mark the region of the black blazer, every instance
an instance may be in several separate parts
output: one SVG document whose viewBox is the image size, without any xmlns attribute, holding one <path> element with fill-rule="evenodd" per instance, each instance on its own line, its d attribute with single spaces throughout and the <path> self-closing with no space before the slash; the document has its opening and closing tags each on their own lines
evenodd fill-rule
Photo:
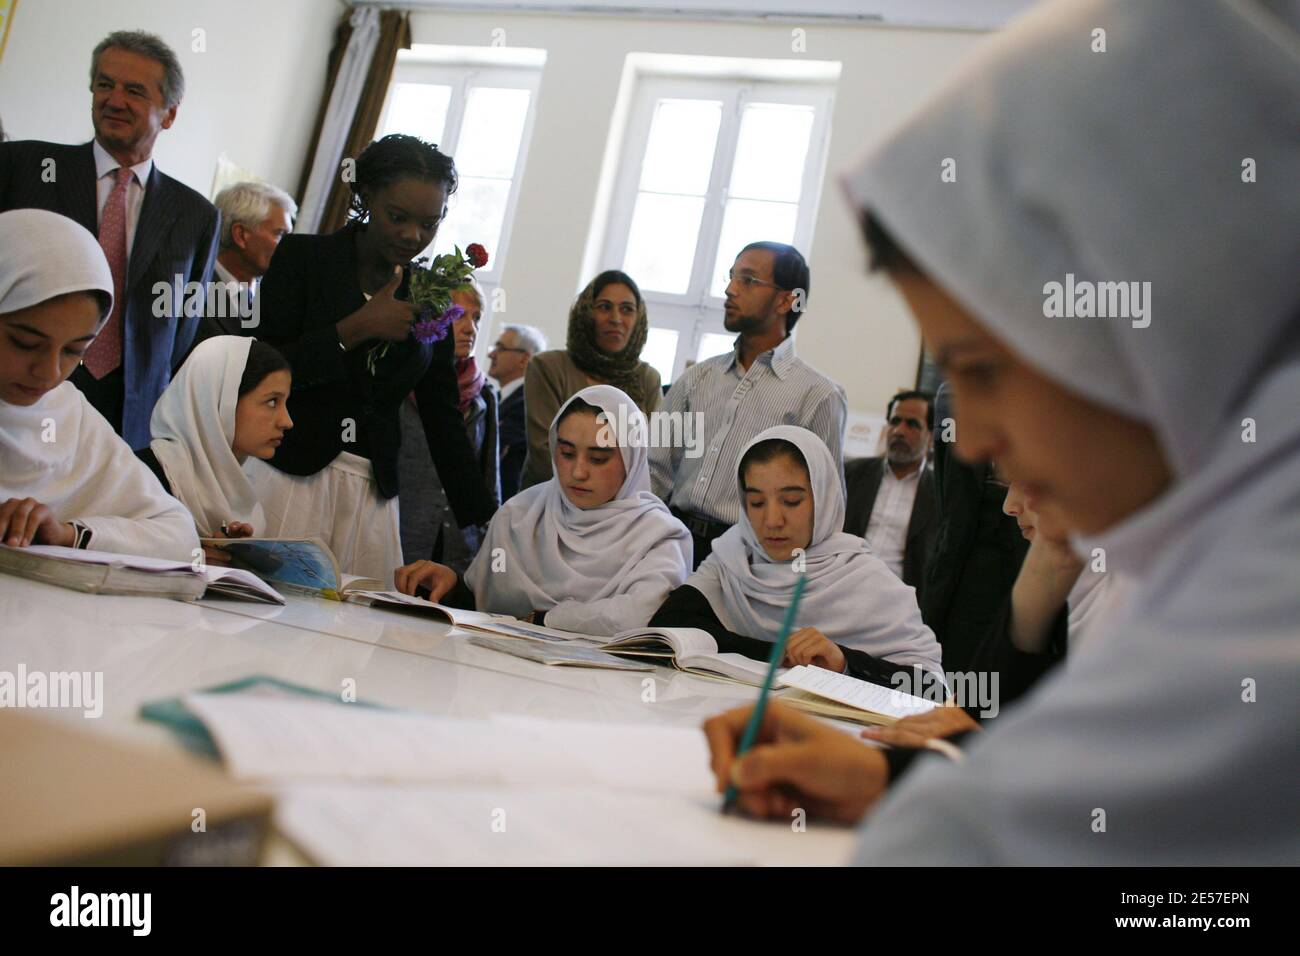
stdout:
<svg viewBox="0 0 1300 956">
<path fill-rule="evenodd" d="M 487 523 L 497 506 L 486 488 L 458 406 L 459 399 L 452 335 L 431 346 L 408 340 L 391 344 L 374 377 L 365 367 L 371 342 L 347 352 L 341 348 L 334 325 L 366 304 L 358 279 L 357 224 L 350 224 L 330 235 L 289 235 L 280 242 L 258 290 L 259 324 L 244 331 L 278 348 L 290 362 L 294 379 L 288 407 L 294 423 L 270 464 L 289 474 L 304 476 L 319 472 L 343 450 L 368 458 L 381 495 L 391 498 L 398 493 L 399 403 L 414 391 L 433 462 L 461 527 Z M 398 290 L 398 297 L 407 296 L 408 273 Z"/>
<path fill-rule="evenodd" d="M 518 492 L 523 468 L 527 457 L 527 444 L 524 388 L 519 387 L 506 399 L 500 403 L 499 413 L 500 465 L 500 477 L 502 501 L 508 500 Z"/>
<path fill-rule="evenodd" d="M 927 465 L 920 475 L 906 536 L 902 580 L 917 590 L 919 602 L 924 582 L 924 572 L 937 530 L 934 477 L 932 469 Z M 846 514 L 843 531 L 864 538 L 883 476 L 884 457 L 853 459 L 844 463 L 847 493 Z"/>
<path fill-rule="evenodd" d="M 154 405 L 170 381 L 171 375 L 187 354 L 197 328 L 200 312 L 193 306 L 186 310 L 185 284 L 193 282 L 205 285 L 210 279 L 220 233 L 220 214 L 202 195 L 159 171 L 155 163 L 149 176 L 129 258 L 123 318 L 124 399 L 122 436 L 134 449 L 149 445 L 150 419 Z M 0 211 L 36 207 L 69 216 L 97 236 L 98 214 L 93 144 L 69 145 L 32 141 L 0 143 Z M 155 316 L 154 303 L 161 297 L 163 315 Z M 154 290 L 160 282 L 166 289 Z"/>
</svg>

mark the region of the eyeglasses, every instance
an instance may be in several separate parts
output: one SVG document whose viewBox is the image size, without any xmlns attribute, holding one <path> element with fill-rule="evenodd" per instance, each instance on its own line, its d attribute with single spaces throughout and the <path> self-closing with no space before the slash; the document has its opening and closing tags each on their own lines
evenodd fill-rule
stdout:
<svg viewBox="0 0 1300 956">
<path fill-rule="evenodd" d="M 738 282 L 742 285 L 748 288 L 759 286 L 769 286 L 775 288 L 779 287 L 775 282 L 764 280 L 752 275 L 746 274 L 737 275 L 729 271 L 728 276 L 729 282 Z"/>
<path fill-rule="evenodd" d="M 489 355 L 493 352 L 515 352 L 526 353 L 528 350 L 522 348 L 510 347 L 495 343 L 489 351 Z"/>
</svg>

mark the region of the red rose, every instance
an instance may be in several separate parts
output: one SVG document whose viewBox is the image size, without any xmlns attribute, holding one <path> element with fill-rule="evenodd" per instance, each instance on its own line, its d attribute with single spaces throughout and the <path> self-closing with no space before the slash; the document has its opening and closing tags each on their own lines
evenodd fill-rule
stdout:
<svg viewBox="0 0 1300 956">
<path fill-rule="evenodd" d="M 473 243 L 466 248 L 466 256 L 471 265 L 475 268 L 481 268 L 487 264 L 489 260 L 488 254 L 485 248 L 481 244 Z"/>
</svg>

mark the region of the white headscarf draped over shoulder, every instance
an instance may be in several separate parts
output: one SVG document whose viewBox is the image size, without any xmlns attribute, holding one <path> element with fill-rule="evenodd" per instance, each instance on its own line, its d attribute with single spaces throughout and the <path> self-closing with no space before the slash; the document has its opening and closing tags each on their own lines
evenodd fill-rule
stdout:
<svg viewBox="0 0 1300 956">
<path fill-rule="evenodd" d="M 72 383 L 65 381 L 29 406 L 0 401 L 0 500 L 31 497 L 47 505 L 61 522 L 81 521 L 92 533 L 91 547 L 97 550 L 189 561 L 199 542 L 191 518 L 180 503 L 164 492 L 155 477 Z M 96 238 L 74 220 L 45 210 L 25 209 L 0 213 L 0 316 L 6 316 L 72 292 L 100 292 L 101 307 L 111 303 L 113 283 L 110 269 Z M 110 313 L 105 306 L 100 319 Z"/>
<path fill-rule="evenodd" d="M 813 626 L 835 643 L 855 648 L 902 666 L 918 666 L 933 672 L 941 671 L 940 648 L 932 631 L 922 622 L 914 589 L 900 581 L 871 551 L 863 538 L 842 532 L 846 499 L 834 458 L 820 437 L 799 426 L 777 426 L 763 431 L 747 445 L 741 457 L 757 444 L 772 439 L 781 439 L 797 447 L 808 467 L 814 508 L 814 526 L 811 541 L 802 557 L 807 576 L 795 627 Z M 712 553 L 686 583 L 702 592 L 728 631 L 775 642 L 799 575 L 789 562 L 770 559 L 743 508 L 741 520 L 713 542 Z M 737 474 L 738 493 L 744 494 Z"/>
<path fill-rule="evenodd" d="M 1059 668 L 973 743 L 962 766 L 928 760 L 911 771 L 868 822 L 858 859 L 882 864 L 1275 865 L 1300 861 L 1295 781 L 1300 778 L 1300 732 L 1295 693 L 1300 674 L 1300 224 L 1300 28 L 1294 4 L 1245 0 L 1079 0 L 1042 4 L 995 36 L 846 180 L 855 207 L 873 214 L 927 274 L 993 335 L 1056 385 L 1150 425 L 1170 462 L 1173 481 L 1155 500 L 1074 547 L 1122 575 L 1130 593 L 1065 668 Z M 1044 314 L 1046 285 L 1078 281 L 1150 283 L 1146 318 L 1057 318 Z M 958 162 L 955 182 L 941 182 L 936 170 L 946 156 Z M 1107 833 L 1095 833 L 1096 808 L 1105 808 Z"/>
<path fill-rule="evenodd" d="M 615 498 L 600 507 L 584 510 L 570 503 L 557 477 L 524 490 L 506 502 L 494 516 L 477 557 L 465 575 L 480 610 L 524 616 L 534 610 L 548 610 L 547 625 L 600 635 L 646 624 L 669 591 L 685 581 L 692 563 L 692 540 L 687 530 L 650 489 L 647 439 L 649 434 L 644 415 L 625 393 L 609 384 L 586 387 L 565 402 L 549 426 L 550 455 L 555 456 L 558 424 L 568 406 L 578 399 L 598 408 L 619 441 L 618 447 L 627 475 Z"/>
<path fill-rule="evenodd" d="M 192 513 L 201 536 L 216 536 L 224 522 L 239 521 L 252 525 L 255 535 L 266 533 L 263 510 L 232 448 L 239 387 L 254 339 L 242 336 L 224 335 L 206 339 L 193 350 L 158 401 L 151 416 L 152 448 L 167 476 L 173 493 Z"/>
</svg>

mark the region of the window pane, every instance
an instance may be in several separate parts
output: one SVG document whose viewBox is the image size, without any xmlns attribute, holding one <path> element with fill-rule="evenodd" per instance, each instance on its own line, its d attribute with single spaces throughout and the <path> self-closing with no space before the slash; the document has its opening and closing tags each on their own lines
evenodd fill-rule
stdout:
<svg viewBox="0 0 1300 956">
<path fill-rule="evenodd" d="M 463 252 L 470 243 L 482 243 L 491 258 L 485 271 L 491 272 L 495 266 L 510 188 L 510 181 L 466 176 L 461 178 L 457 192 L 450 201 L 447 218 L 440 228 L 433 247 L 437 254 L 451 252 L 454 246 L 459 246 Z"/>
<path fill-rule="evenodd" d="M 469 91 L 463 120 L 454 157 L 461 175 L 509 179 L 513 177 L 528 110 L 530 93 L 523 89 L 476 87 Z"/>
<path fill-rule="evenodd" d="M 731 197 L 799 202 L 814 114 L 812 107 L 774 104 L 752 104 L 745 109 L 742 117 L 729 193 Z"/>
<path fill-rule="evenodd" d="M 679 333 L 675 330 L 652 327 L 648 329 L 647 339 L 640 356 L 641 360 L 655 368 L 659 373 L 662 383 L 671 383 Z"/>
<path fill-rule="evenodd" d="M 642 193 L 637 196 L 623 267 L 642 289 L 678 294 L 687 292 L 704 204 L 701 198 Z"/>
<path fill-rule="evenodd" d="M 731 352 L 734 348 L 735 334 L 704 333 L 701 337 L 695 361 L 699 362 L 714 356 Z"/>
<path fill-rule="evenodd" d="M 640 190 L 701 196 L 705 193 L 709 182 L 721 116 L 721 103 L 716 101 L 663 99 L 658 101 L 650 129 L 639 185 Z"/>
<path fill-rule="evenodd" d="M 717 259 L 710 294 L 722 298 L 728 281 L 728 273 L 741 249 L 752 241 L 793 242 L 798 204 L 735 199 L 727 201 L 719 242 Z"/>
<path fill-rule="evenodd" d="M 416 136 L 429 142 L 437 143 L 441 141 L 444 132 L 451 91 L 450 86 L 413 83 L 397 83 L 394 89 L 382 135 L 401 133 Z"/>
</svg>

